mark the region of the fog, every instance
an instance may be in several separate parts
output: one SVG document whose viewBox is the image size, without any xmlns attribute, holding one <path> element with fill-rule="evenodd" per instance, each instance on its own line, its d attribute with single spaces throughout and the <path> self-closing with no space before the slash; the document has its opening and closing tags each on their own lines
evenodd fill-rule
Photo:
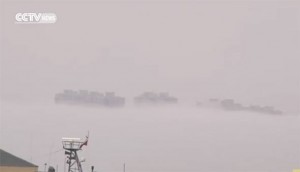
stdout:
<svg viewBox="0 0 300 172">
<path fill-rule="evenodd" d="M 96 171 L 121 171 L 125 162 L 127 171 L 279 171 L 288 171 L 299 166 L 300 159 L 299 116 L 291 115 L 283 115 L 277 116 L 252 113 L 228 112 L 220 110 L 181 106 L 171 107 L 129 107 L 117 109 L 83 107 L 48 104 L 27 104 L 20 105 L 4 104 L 2 107 L 1 146 L 6 149 L 39 165 L 41 172 L 44 168 L 44 162 L 55 167 L 58 165 L 58 170 L 63 170 L 64 154 L 61 141 L 61 137 L 85 137 L 89 130 L 89 143 L 79 154 L 87 160 L 83 164 L 88 171 L 93 164 Z"/>
<path fill-rule="evenodd" d="M 248 0 L 236 1 L 102 1 L 11 1 L 1 1 L 0 25 L 1 51 L 0 86 L 1 105 L 0 126 L 0 147 L 39 165 L 41 172 L 45 162 L 62 169 L 64 163 L 61 141 L 62 137 L 84 137 L 90 130 L 90 143 L 82 153 L 87 160 L 84 166 L 88 171 L 91 165 L 95 165 L 97 171 L 121 171 L 124 161 L 129 171 L 289 171 L 300 166 L 299 114 L 300 110 L 300 5 L 299 1 L 252 1 Z M 112 91 L 126 99 L 125 106 L 117 109 L 58 105 L 54 103 L 54 95 L 66 89 L 83 90 L 103 92 Z M 227 111 L 222 109 L 197 106 L 197 102 L 205 102 L 211 98 L 222 99 L 232 99 L 247 107 L 251 105 L 270 106 L 285 112 L 281 115 L 273 115 L 244 111 Z M 167 92 L 179 99 L 175 106 L 135 106 L 132 99 L 146 91 L 159 92 Z M 53 24 L 15 24 L 15 14 L 26 12 L 49 12 L 57 14 L 57 22 Z"/>
</svg>

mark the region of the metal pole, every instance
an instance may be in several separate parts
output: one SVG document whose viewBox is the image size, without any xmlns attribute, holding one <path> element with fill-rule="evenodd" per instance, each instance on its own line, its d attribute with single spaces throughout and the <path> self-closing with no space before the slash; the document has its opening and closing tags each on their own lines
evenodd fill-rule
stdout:
<svg viewBox="0 0 300 172">
<path fill-rule="evenodd" d="M 43 164 L 45 165 L 44 170 L 44 172 L 46 172 L 47 163 Z"/>
<path fill-rule="evenodd" d="M 64 168 L 64 172 L 65 172 L 66 168 L 66 158 L 65 156 Z"/>
<path fill-rule="evenodd" d="M 69 151 L 71 152 L 69 157 L 68 164 L 68 172 L 71 172 L 71 162 L 73 154 L 73 151 Z"/>
</svg>

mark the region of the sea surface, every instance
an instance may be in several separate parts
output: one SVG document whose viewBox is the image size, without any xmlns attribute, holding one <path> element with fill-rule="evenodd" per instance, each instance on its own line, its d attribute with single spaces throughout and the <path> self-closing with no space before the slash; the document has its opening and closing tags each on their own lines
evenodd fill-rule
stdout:
<svg viewBox="0 0 300 172">
<path fill-rule="evenodd" d="M 80 156 L 85 159 L 83 166 L 85 171 L 90 171 L 91 165 L 95 166 L 95 172 L 122 172 L 124 163 L 126 164 L 126 171 L 133 172 L 242 172 L 290 172 L 295 168 L 300 168 L 300 117 L 296 114 L 272 115 L 244 112 L 233 112 L 214 109 L 207 109 L 189 106 L 155 107 L 143 107 L 127 106 L 123 108 L 114 109 L 57 105 L 53 103 L 23 103 L 1 102 L 0 129 L 0 147 L 7 151 L 39 166 L 39 172 L 50 166 L 55 167 L 59 172 L 63 172 L 65 158 L 61 141 L 61 137 L 78 137 L 84 139 L 89 132 L 89 144 L 80 151 Z"/>
</svg>

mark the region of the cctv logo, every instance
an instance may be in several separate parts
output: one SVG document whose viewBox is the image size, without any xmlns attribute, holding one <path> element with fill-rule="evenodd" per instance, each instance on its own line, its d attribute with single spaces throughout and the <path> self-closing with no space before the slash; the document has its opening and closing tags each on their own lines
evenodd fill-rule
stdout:
<svg viewBox="0 0 300 172">
<path fill-rule="evenodd" d="M 48 24 L 55 23 L 57 19 L 57 18 L 56 14 L 52 13 L 17 13 L 15 16 L 15 23 L 20 24 Z"/>
</svg>

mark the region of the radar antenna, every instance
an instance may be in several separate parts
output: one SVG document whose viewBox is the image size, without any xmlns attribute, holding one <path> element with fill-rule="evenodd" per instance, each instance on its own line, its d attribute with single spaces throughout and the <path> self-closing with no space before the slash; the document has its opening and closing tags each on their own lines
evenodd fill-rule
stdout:
<svg viewBox="0 0 300 172">
<path fill-rule="evenodd" d="M 87 147 L 88 140 L 88 136 L 86 136 L 86 138 L 84 141 L 79 138 L 62 138 L 62 141 L 63 147 L 65 150 L 65 154 L 67 159 L 65 163 L 66 163 L 68 167 L 68 171 L 66 172 L 83 172 L 81 164 L 84 160 L 80 160 L 77 152 L 80 150 L 82 150 L 82 148 L 85 144 Z"/>
</svg>

